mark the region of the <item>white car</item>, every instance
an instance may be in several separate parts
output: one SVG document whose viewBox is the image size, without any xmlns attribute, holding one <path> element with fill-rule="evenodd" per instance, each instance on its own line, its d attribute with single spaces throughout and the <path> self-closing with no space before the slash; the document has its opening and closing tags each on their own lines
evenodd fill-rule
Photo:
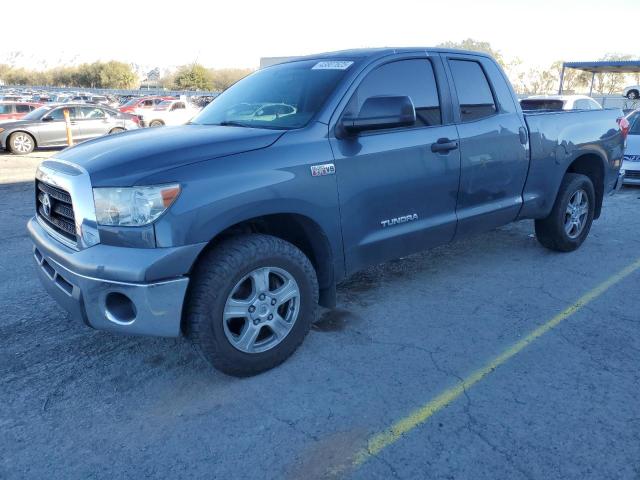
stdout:
<svg viewBox="0 0 640 480">
<path fill-rule="evenodd" d="M 186 102 L 179 100 L 166 100 L 158 104 L 156 108 L 152 109 L 137 109 L 135 114 L 139 117 L 141 126 L 146 127 L 174 126 L 185 124 L 199 112 L 199 109 Z"/>
<path fill-rule="evenodd" d="M 623 159 L 622 169 L 625 170 L 624 184 L 640 185 L 640 110 L 636 110 L 627 116 L 630 125 L 628 137 Z"/>
<path fill-rule="evenodd" d="M 590 97 L 585 95 L 536 95 L 520 100 L 520 103 L 523 110 L 599 110 L 603 108 L 599 103 Z"/>
<path fill-rule="evenodd" d="M 640 98 L 640 85 L 633 85 L 631 86 L 625 87 L 623 91 L 623 96 L 629 99 L 634 100 Z"/>
</svg>

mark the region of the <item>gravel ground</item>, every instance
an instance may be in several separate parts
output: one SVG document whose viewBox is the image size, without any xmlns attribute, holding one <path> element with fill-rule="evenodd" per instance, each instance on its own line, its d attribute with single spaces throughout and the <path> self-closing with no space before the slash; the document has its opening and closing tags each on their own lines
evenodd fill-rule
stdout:
<svg viewBox="0 0 640 480">
<path fill-rule="evenodd" d="M 0 335 L 3 339 L 0 358 L 0 478 L 122 478 L 295 479 L 299 478 L 410 479 L 640 479 L 640 335 L 640 270 L 631 274 L 512 358 L 443 409 L 358 468 L 343 468 L 370 437 L 450 388 L 640 256 L 640 189 L 626 188 L 606 201 L 602 219 L 595 223 L 589 238 L 579 251 L 565 255 L 545 250 L 534 240 L 532 222 L 521 222 L 454 244 L 384 264 L 358 274 L 339 287 L 339 308 L 324 312 L 299 351 L 281 367 L 248 380 L 225 377 L 202 362 L 184 339 L 137 338 L 93 331 L 70 320 L 39 286 L 24 224 L 32 214 L 32 176 L 42 152 L 29 158 L 0 155 Z"/>
</svg>

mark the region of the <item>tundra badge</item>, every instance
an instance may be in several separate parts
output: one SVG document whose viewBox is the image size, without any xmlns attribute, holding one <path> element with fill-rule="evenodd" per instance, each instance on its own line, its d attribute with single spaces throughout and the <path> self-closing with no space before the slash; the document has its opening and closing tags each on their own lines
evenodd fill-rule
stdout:
<svg viewBox="0 0 640 480">
<path fill-rule="evenodd" d="M 413 221 L 418 220 L 418 215 L 415 213 L 408 215 L 390 219 L 388 220 L 384 220 L 380 222 L 383 228 L 384 228 L 396 225 Z"/>
<path fill-rule="evenodd" d="M 320 176 L 331 175 L 335 174 L 335 167 L 333 163 L 328 164 L 316 165 L 311 166 L 311 173 L 313 177 Z"/>
</svg>

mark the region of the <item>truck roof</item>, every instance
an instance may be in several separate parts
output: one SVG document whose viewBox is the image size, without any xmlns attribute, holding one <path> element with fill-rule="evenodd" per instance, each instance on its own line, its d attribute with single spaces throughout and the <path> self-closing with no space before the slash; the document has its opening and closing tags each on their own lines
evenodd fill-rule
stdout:
<svg viewBox="0 0 640 480">
<path fill-rule="evenodd" d="M 279 63 L 285 63 L 303 60 L 326 59 L 373 59 L 382 57 L 393 54 L 404 53 L 417 53 L 421 52 L 434 53 L 451 53 L 475 55 L 491 58 L 489 54 L 482 52 L 457 49 L 452 49 L 433 47 L 385 47 L 381 48 L 372 48 L 352 49 L 314 54 L 288 58 Z"/>
</svg>

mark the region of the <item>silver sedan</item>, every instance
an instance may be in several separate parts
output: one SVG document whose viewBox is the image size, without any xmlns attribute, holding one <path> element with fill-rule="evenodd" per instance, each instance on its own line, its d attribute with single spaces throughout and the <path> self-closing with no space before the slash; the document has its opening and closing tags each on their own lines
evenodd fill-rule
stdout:
<svg viewBox="0 0 640 480">
<path fill-rule="evenodd" d="M 104 135 L 117 133 L 138 128 L 138 118 L 134 115 L 119 112 L 107 107 L 83 104 L 65 104 L 63 105 L 45 105 L 31 112 L 20 120 L 0 124 L 0 146 L 16 154 L 27 154 L 39 147 L 58 147 L 67 145 L 67 134 L 64 110 L 69 112 L 71 132 L 74 144 Z"/>
</svg>

